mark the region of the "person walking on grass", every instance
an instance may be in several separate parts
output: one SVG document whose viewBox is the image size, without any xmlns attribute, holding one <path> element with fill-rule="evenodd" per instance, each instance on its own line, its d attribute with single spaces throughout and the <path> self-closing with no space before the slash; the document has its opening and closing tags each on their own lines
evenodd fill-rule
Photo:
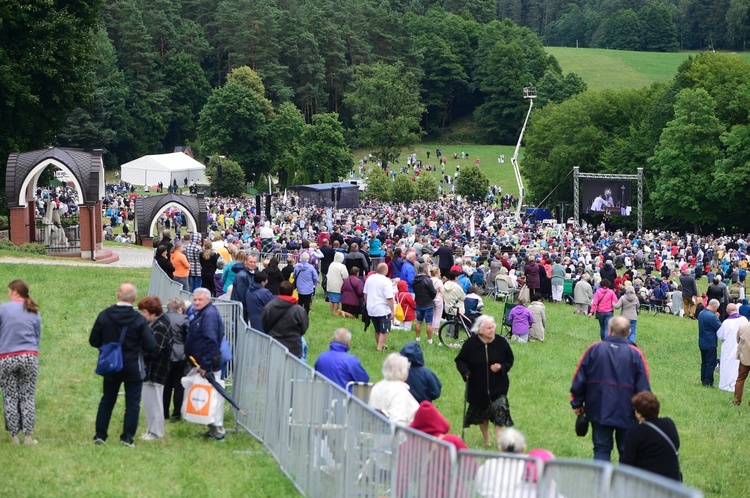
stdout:
<svg viewBox="0 0 750 498">
<path fill-rule="evenodd" d="M 20 444 L 19 433 L 23 431 L 25 444 L 37 444 L 33 436 L 35 421 L 35 395 L 37 378 L 39 369 L 38 350 L 41 334 L 41 319 L 38 306 L 30 296 L 28 284 L 21 280 L 14 280 L 8 284 L 8 292 L 9 302 L 0 305 L 0 388 L 3 392 L 4 410 L 6 427 L 10 433 L 13 443 Z"/>
<path fill-rule="evenodd" d="M 615 440 L 621 460 L 624 453 L 627 431 L 637 424 L 631 399 L 637 393 L 651 390 L 650 386 L 648 365 L 642 352 L 627 339 L 630 333 L 630 321 L 621 315 L 609 320 L 609 331 L 604 340 L 594 343 L 585 352 L 574 375 L 570 390 L 571 396 L 570 405 L 577 416 L 584 412 L 591 423 L 594 459 L 610 462 Z"/>
<path fill-rule="evenodd" d="M 704 387 L 713 387 L 714 383 L 714 373 L 717 363 L 717 345 L 718 347 L 717 333 L 721 326 L 719 315 L 720 302 L 716 299 L 711 299 L 708 303 L 707 307 L 698 314 L 698 343 L 701 354 L 701 382 Z"/>
<path fill-rule="evenodd" d="M 125 333 L 122 345 L 123 369 L 117 373 L 103 377 L 103 392 L 99 405 L 95 425 L 94 444 L 103 445 L 108 437 L 108 429 L 112 413 L 121 387 L 124 383 L 125 397 L 125 412 L 120 440 L 121 444 L 128 447 L 135 447 L 133 438 L 137 431 L 143 382 L 145 374 L 141 367 L 144 363 L 143 352 L 156 353 L 158 346 L 146 319 L 133 308 L 137 293 L 135 285 L 126 282 L 117 289 L 117 303 L 100 312 L 92 328 L 89 339 L 90 346 L 97 348 L 108 343 L 118 342 L 124 329 Z"/>
</svg>

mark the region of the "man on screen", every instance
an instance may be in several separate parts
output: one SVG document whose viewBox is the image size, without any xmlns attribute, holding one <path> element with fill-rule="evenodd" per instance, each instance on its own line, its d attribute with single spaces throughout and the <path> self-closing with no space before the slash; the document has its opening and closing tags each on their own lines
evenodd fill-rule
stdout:
<svg viewBox="0 0 750 498">
<path fill-rule="evenodd" d="M 591 207 L 591 211 L 603 211 L 607 208 L 614 207 L 614 202 L 612 197 L 611 188 L 606 188 L 603 195 L 598 195 L 593 201 Z"/>
</svg>

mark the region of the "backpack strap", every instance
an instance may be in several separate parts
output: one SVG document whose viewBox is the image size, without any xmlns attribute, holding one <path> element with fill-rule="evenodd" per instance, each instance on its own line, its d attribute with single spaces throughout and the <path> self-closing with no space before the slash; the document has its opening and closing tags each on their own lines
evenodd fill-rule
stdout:
<svg viewBox="0 0 750 498">
<path fill-rule="evenodd" d="M 123 344 L 124 340 L 127 330 L 127 326 L 123 326 L 121 332 L 120 337 L 118 342 L 121 346 Z"/>
</svg>

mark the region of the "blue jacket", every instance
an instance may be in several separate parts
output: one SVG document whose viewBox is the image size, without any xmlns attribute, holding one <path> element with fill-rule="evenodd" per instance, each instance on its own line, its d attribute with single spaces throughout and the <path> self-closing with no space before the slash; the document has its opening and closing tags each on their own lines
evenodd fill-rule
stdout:
<svg viewBox="0 0 750 498">
<path fill-rule="evenodd" d="M 330 345 L 330 350 L 322 353 L 318 358 L 315 364 L 315 370 L 319 372 L 338 385 L 345 389 L 348 382 L 369 382 L 369 376 L 362 366 L 359 359 L 352 354 L 348 353 L 349 347 L 340 343 L 332 342 Z"/>
<path fill-rule="evenodd" d="M 405 261 L 402 266 L 400 279 L 407 282 L 408 290 L 411 293 L 413 293 L 413 281 L 416 275 L 415 269 L 412 263 Z"/>
<path fill-rule="evenodd" d="M 208 303 L 202 310 L 198 311 L 191 305 L 187 312 L 189 323 L 188 335 L 185 342 L 185 353 L 187 357 L 192 356 L 199 364 L 201 368 L 207 371 L 215 371 L 220 367 L 221 349 L 221 344 L 224 337 L 224 325 L 219 311 L 212 303 Z"/>
<path fill-rule="evenodd" d="M 261 332 L 264 332 L 261 322 L 261 316 L 263 309 L 266 304 L 274 299 L 274 295 L 270 291 L 260 284 L 253 282 L 248 289 L 245 298 L 245 308 L 249 326 Z"/>
<path fill-rule="evenodd" d="M 295 281 L 295 285 L 300 295 L 312 295 L 318 282 L 318 275 L 314 266 L 307 262 L 301 262 L 295 265 L 293 274 Z"/>
<path fill-rule="evenodd" d="M 410 392 L 417 402 L 427 401 L 431 402 L 440 397 L 442 385 L 437 375 L 424 365 L 423 352 L 418 342 L 410 342 L 403 347 L 400 354 L 408 359 L 411 364 L 408 377 L 406 381 L 410 388 Z"/>
<path fill-rule="evenodd" d="M 468 291 L 472 284 L 471 280 L 464 274 L 463 273 L 459 276 L 458 280 L 458 284 L 460 285 L 463 290 L 465 294 L 466 294 L 470 293 Z"/>
<path fill-rule="evenodd" d="M 604 425 L 627 429 L 637 424 L 631 400 L 632 396 L 639 392 L 650 391 L 649 373 L 647 363 L 642 352 L 625 338 L 608 335 L 604 340 L 593 344 L 586 350 L 575 373 L 571 388 L 571 406 L 575 408 L 584 406 L 587 417 L 590 421 Z"/>
<path fill-rule="evenodd" d="M 401 273 L 404 262 L 403 259 L 399 258 L 391 261 L 392 274 L 392 278 L 401 278 Z"/>
<path fill-rule="evenodd" d="M 698 315 L 698 330 L 699 328 L 698 340 L 700 349 L 708 349 L 717 347 L 717 332 L 721 326 L 721 322 L 717 316 L 710 309 L 705 309 Z"/>
</svg>

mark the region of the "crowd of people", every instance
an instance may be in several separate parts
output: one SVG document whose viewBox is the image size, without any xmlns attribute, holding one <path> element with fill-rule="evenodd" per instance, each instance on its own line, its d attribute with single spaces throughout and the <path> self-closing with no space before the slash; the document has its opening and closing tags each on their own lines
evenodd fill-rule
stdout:
<svg viewBox="0 0 750 498">
<path fill-rule="evenodd" d="M 192 355 L 200 373 L 221 376 L 223 325 L 211 297 L 241 302 L 246 323 L 280 341 L 295 356 L 306 359 L 306 335 L 313 299 L 325 300 L 332 316 L 363 319 L 374 328 L 374 346 L 378 351 L 388 351 L 387 337 L 393 326 L 413 331 L 414 341 L 384 359 L 382 379 L 373 385 L 368 404 L 395 422 L 443 436 L 449 431 L 445 424 L 426 424 L 420 410 L 439 421 L 432 402 L 441 396 L 441 381 L 425 364 L 422 348 L 434 345 L 433 336 L 446 312 L 472 316 L 472 334 L 455 357 L 456 369 L 466 383 L 464 426 L 478 425 L 487 446 L 500 442 L 501 451 L 526 452 L 511 419 L 508 372 L 514 364 L 512 345 L 545 340 L 546 316 L 544 300 L 575 304 L 575 313 L 598 319 L 600 339 L 585 352 L 571 385 L 571 407 L 591 424 L 595 459 L 609 460 L 616 444 L 622 461 L 679 480 L 679 437 L 673 421 L 659 417 L 659 402 L 651 392 L 646 358 L 636 345 L 638 313 L 643 307 L 671 307 L 672 313 L 697 321 L 702 359 L 701 382 L 712 387 L 719 339 L 722 343 L 719 388 L 734 391 L 734 402 L 739 405 L 750 364 L 750 307 L 744 299 L 744 282 L 748 263 L 746 238 L 702 236 L 661 231 L 633 232 L 609 229 L 604 225 L 516 222 L 495 202 L 474 202 L 446 197 L 434 202 L 417 201 L 408 206 L 365 202 L 356 210 L 335 210 L 297 204 L 290 195 L 276 198 L 268 218 L 245 199 L 208 199 L 210 230 L 204 234 L 186 232 L 180 210 L 165 211 L 154 257 L 164 272 L 193 294 L 192 306 L 170 301 L 165 314 L 154 295 L 135 302 L 136 287 L 125 283 L 118 289 L 117 303 L 99 314 L 89 340 L 95 348 L 122 338 L 123 370 L 105 379 L 93 436 L 97 445 L 107 442 L 109 422 L 120 389 L 124 386 L 126 404 L 121 444 L 134 446 L 141 400 L 147 416 L 143 440 L 162 439 L 166 420 L 178 420 L 183 394 L 180 380 Z M 6 420 L 14 442 L 33 441 L 33 397 L 40 329 L 38 308 L 28 296 L 28 287 L 15 282 L 9 286 L 10 303 L 0 306 L 0 385 L 4 392 Z M 372 378 L 350 351 L 351 333 L 344 327 L 334 331 L 329 349 L 317 358 L 314 368 L 344 389 Z M 493 317 L 482 314 L 483 299 L 501 292 L 516 305 L 509 315 L 512 340 L 499 335 Z M 109 190 L 107 207 L 112 213 L 112 225 L 128 220 L 133 206 L 127 190 Z M 225 437 L 220 419 L 209 427 L 208 436 L 219 441 Z M 700 295 L 696 283 L 705 276 L 712 284 Z M 456 436 L 450 440 L 460 449 L 463 442 Z M 4 311 L 9 304 L 24 310 Z"/>
</svg>

